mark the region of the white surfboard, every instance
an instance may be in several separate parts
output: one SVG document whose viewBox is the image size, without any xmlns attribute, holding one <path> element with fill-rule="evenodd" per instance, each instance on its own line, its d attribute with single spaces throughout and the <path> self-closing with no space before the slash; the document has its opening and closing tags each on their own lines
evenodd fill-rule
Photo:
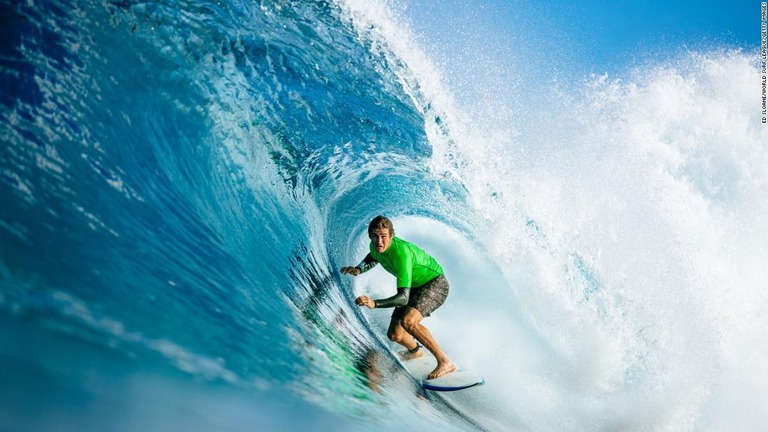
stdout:
<svg viewBox="0 0 768 432">
<path fill-rule="evenodd" d="M 475 372 L 470 370 L 458 368 L 453 372 L 438 378 L 431 380 L 427 379 L 428 374 L 436 367 L 437 363 L 433 356 L 425 350 L 424 355 L 418 358 L 404 361 L 402 362 L 410 374 L 420 382 L 422 388 L 426 390 L 439 391 L 456 391 L 484 384 L 485 380 L 482 376 Z"/>
<path fill-rule="evenodd" d="M 423 389 L 436 391 L 456 391 L 484 384 L 484 378 L 474 371 L 468 370 L 458 370 L 451 373 L 432 380 L 424 379 L 420 382 Z"/>
</svg>

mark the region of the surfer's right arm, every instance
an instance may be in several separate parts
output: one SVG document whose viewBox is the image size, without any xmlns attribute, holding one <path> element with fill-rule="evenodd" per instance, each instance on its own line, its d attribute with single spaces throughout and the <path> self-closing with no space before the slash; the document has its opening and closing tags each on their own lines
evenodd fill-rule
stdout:
<svg viewBox="0 0 768 432">
<path fill-rule="evenodd" d="M 353 276 L 357 276 L 369 270 L 377 265 L 377 262 L 369 253 L 359 264 L 353 267 L 345 267 L 341 268 L 341 274 L 349 274 Z"/>
</svg>

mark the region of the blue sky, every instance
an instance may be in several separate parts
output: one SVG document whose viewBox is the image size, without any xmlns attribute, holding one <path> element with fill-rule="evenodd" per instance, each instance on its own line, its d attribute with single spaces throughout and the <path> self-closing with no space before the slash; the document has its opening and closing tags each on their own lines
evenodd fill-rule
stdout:
<svg viewBox="0 0 768 432">
<path fill-rule="evenodd" d="M 747 50 L 758 50 L 760 38 L 760 0 L 691 1 L 563 0 L 403 0 L 415 31 L 424 33 L 430 43 L 441 45 L 443 50 L 471 50 L 481 44 L 483 50 L 498 51 L 499 55 L 516 55 L 529 58 L 531 53 L 550 53 L 571 64 L 577 63 L 585 70 L 598 73 L 615 72 L 635 63 L 650 60 L 662 60 L 683 50 L 709 50 L 724 47 L 741 47 Z"/>
<path fill-rule="evenodd" d="M 760 2 L 755 0 L 717 1 L 621 1 L 599 0 L 573 1 L 548 1 L 541 2 L 549 7 L 562 10 L 566 17 L 565 26 L 571 30 L 577 50 L 584 50 L 594 64 L 609 68 L 617 62 L 616 58 L 627 58 L 630 53 L 646 53 L 651 56 L 681 49 L 705 50 L 720 46 L 759 47 L 760 33 Z"/>
</svg>

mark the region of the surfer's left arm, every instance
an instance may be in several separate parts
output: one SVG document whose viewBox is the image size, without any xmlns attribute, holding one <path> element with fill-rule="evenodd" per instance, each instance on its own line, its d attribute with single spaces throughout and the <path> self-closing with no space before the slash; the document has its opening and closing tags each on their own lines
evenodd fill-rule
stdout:
<svg viewBox="0 0 768 432">
<path fill-rule="evenodd" d="M 397 292 L 394 296 L 390 297 L 384 299 L 374 300 L 374 307 L 379 308 L 389 308 L 393 307 L 404 306 L 408 304 L 410 289 L 404 288 L 398 288 Z"/>
<path fill-rule="evenodd" d="M 406 305 L 408 302 L 410 289 L 398 288 L 398 292 L 393 296 L 383 299 L 374 300 L 367 296 L 360 296 L 355 299 L 355 303 L 359 306 L 365 306 L 372 309 L 375 308 L 388 308 Z"/>
</svg>

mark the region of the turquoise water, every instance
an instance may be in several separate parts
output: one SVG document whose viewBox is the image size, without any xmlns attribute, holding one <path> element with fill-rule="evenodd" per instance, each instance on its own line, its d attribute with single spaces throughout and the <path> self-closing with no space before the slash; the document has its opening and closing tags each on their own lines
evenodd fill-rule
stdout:
<svg viewBox="0 0 768 432">
<path fill-rule="evenodd" d="M 51 1 L 2 4 L 0 211 L 0 428 L 10 430 L 391 430 L 414 426 L 427 430 L 704 430 L 753 429 L 766 423 L 765 290 L 768 130 L 760 124 L 754 90 L 760 82 L 753 54 L 726 49 L 683 53 L 674 60 L 640 66 L 622 79 L 592 77 L 565 85 L 529 72 L 508 76 L 503 68 L 463 86 L 470 68 L 441 57 L 391 5 L 377 2 L 98 2 Z M 487 385 L 446 398 L 420 392 L 395 360 L 394 348 L 384 336 L 388 313 L 356 309 L 351 299 L 362 292 L 388 296 L 393 282 L 380 268 L 352 281 L 336 271 L 363 258 L 367 220 L 380 213 L 393 217 L 399 235 L 426 248 L 444 265 L 452 285 L 451 300 L 426 323 L 453 357 L 486 376 Z"/>
</svg>

